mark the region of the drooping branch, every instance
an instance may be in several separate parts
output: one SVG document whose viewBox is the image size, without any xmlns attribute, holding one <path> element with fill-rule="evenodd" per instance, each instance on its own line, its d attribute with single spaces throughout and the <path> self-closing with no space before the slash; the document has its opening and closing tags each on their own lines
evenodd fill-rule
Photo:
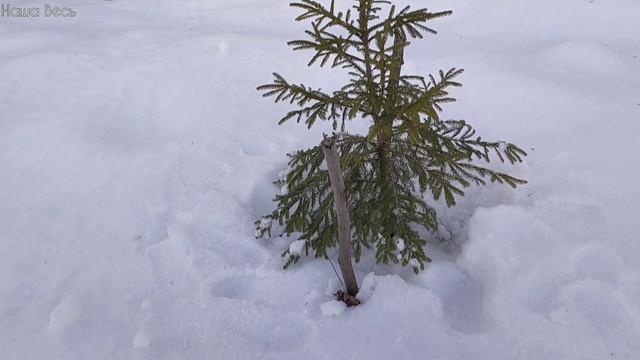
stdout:
<svg viewBox="0 0 640 360">
<path fill-rule="evenodd" d="M 295 118 L 297 122 L 304 121 L 309 128 L 318 120 L 329 120 L 335 123 L 339 120 L 343 122 L 356 116 L 350 112 L 352 99 L 345 92 L 337 91 L 330 95 L 319 90 L 315 90 L 302 85 L 297 85 L 289 83 L 281 75 L 274 73 L 275 79 L 273 83 L 260 86 L 256 89 L 263 92 L 264 97 L 276 96 L 275 102 L 286 102 L 297 105 L 299 109 L 288 112 L 279 122 L 279 125 L 291 119 Z"/>
</svg>

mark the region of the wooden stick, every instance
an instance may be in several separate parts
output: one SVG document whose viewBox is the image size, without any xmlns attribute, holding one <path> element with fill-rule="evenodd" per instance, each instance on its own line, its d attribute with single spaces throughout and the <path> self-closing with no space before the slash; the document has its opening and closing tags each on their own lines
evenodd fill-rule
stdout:
<svg viewBox="0 0 640 360">
<path fill-rule="evenodd" d="M 338 154 L 335 144 L 336 142 L 335 136 L 331 137 L 325 137 L 321 144 L 323 148 L 325 160 L 330 177 L 332 190 L 334 197 L 336 213 L 337 213 L 339 242 L 339 263 L 346 289 L 348 294 L 355 297 L 359 291 L 352 264 L 351 222 L 346 191 Z"/>
</svg>

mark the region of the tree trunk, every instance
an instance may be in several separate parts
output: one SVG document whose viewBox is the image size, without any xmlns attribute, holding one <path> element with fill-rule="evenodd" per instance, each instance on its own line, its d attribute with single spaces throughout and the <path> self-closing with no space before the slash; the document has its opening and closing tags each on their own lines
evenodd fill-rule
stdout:
<svg viewBox="0 0 640 360">
<path fill-rule="evenodd" d="M 358 287 L 352 264 L 351 222 L 348 203 L 344 180 L 337 151 L 335 144 L 336 140 L 335 137 L 325 137 L 322 144 L 325 159 L 330 177 L 332 190 L 334 197 L 338 223 L 339 247 L 339 264 L 348 294 L 355 297 L 358 292 Z"/>
</svg>

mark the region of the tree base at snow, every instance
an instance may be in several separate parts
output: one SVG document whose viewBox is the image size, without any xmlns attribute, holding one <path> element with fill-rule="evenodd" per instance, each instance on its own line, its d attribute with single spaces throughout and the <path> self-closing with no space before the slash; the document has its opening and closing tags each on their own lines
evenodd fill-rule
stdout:
<svg viewBox="0 0 640 360">
<path fill-rule="evenodd" d="M 360 305 L 360 301 L 354 296 L 349 295 L 349 294 L 342 291 L 339 291 L 335 293 L 336 300 L 344 302 L 347 306 L 348 307 L 354 307 Z"/>
</svg>

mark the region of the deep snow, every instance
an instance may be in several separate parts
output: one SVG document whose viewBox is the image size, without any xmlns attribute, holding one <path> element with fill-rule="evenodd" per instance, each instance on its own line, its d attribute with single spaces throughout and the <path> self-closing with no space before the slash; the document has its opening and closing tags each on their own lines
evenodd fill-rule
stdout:
<svg viewBox="0 0 640 360">
<path fill-rule="evenodd" d="M 454 66 L 467 68 L 458 102 L 446 109 L 446 116 L 468 119 L 487 138 L 504 138 L 527 148 L 531 156 L 514 172 L 531 182 L 516 191 L 496 186 L 472 190 L 455 209 L 441 209 L 443 243 L 430 246 L 434 263 L 416 277 L 410 269 L 375 266 L 369 257 L 357 266 L 364 305 L 346 310 L 330 298 L 339 283 L 328 261 L 308 259 L 284 272 L 280 254 L 294 239 L 255 240 L 253 221 L 272 207 L 271 196 L 279 190 L 270 183 L 284 166 L 286 152 L 318 142 L 324 126 L 309 131 L 294 124 L 279 127 L 275 124 L 284 109 L 261 98 L 254 88 L 277 71 L 293 80 L 330 89 L 340 84 L 343 76 L 305 67 L 307 54 L 291 53 L 284 42 L 299 37 L 305 26 L 291 21 L 295 13 L 281 0 L 99 1 L 70 0 L 55 5 L 75 8 L 77 18 L 0 18 L 0 358 L 5 359 L 620 359 L 640 359 L 640 238 L 637 138 L 640 134 L 640 3 L 633 0 L 444 1 L 410 2 L 436 9 L 453 8 L 455 16 L 432 24 L 441 34 L 414 43 L 407 53 L 407 71 L 423 74 Z M 15 1 L 14 6 L 45 6 L 33 1 Z M 354 131 L 367 127 L 353 123 Z"/>
</svg>

